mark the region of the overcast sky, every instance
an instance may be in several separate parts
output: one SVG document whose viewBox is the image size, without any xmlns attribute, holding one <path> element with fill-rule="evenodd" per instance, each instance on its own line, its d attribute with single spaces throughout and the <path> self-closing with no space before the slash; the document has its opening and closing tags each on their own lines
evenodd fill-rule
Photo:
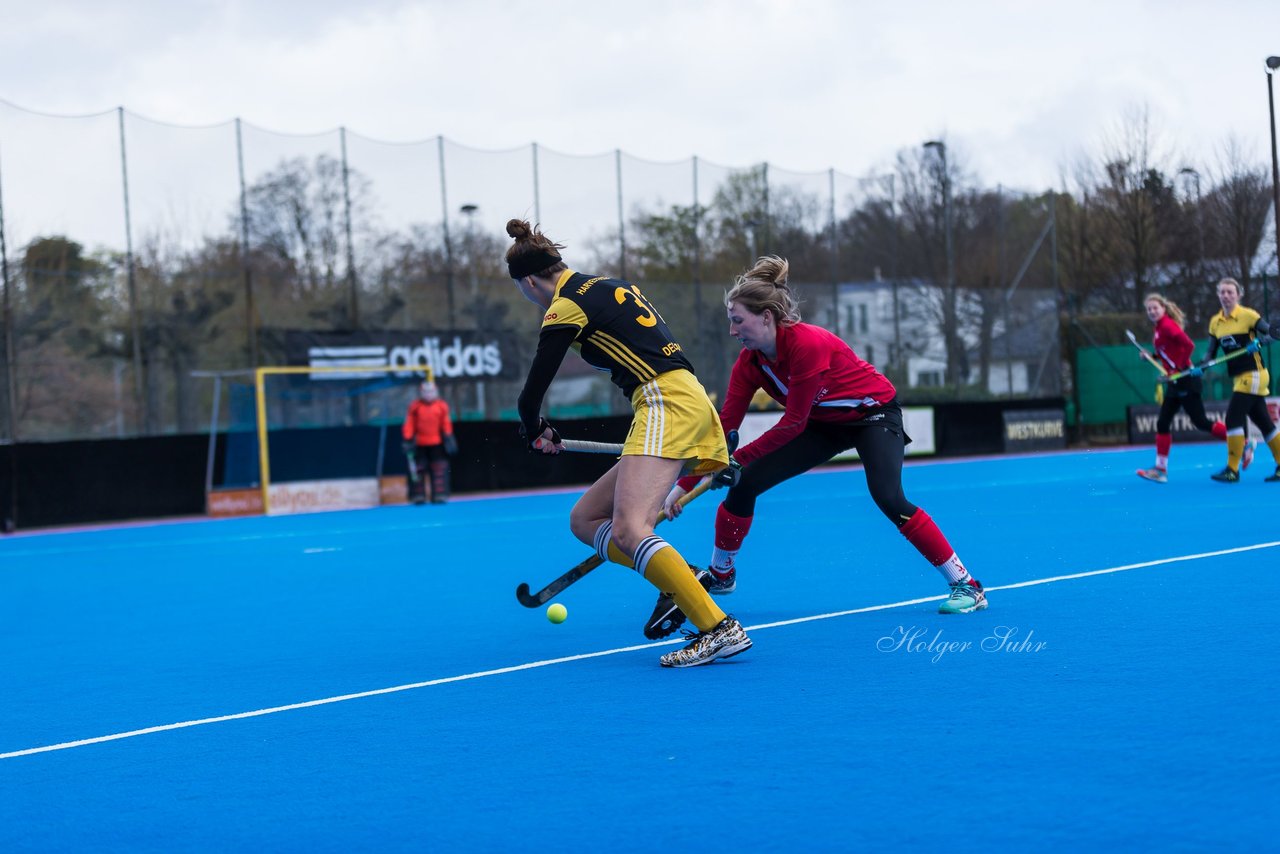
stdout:
<svg viewBox="0 0 1280 854">
<path fill-rule="evenodd" d="M 304 135 L 345 127 L 370 139 L 401 142 L 437 137 L 484 150 L 538 145 L 565 154 L 597 154 L 617 149 L 654 162 L 699 158 L 731 168 L 761 162 L 799 172 L 833 169 L 855 177 L 889 168 L 897 151 L 941 136 L 981 183 L 1033 190 L 1057 185 L 1072 159 L 1094 150 L 1129 110 L 1146 107 L 1173 168 L 1211 165 L 1224 140 L 1233 134 L 1253 160 L 1269 167 L 1270 150 L 1264 58 L 1280 52 L 1280 0 L 1081 0 L 1047 3 L 988 0 L 900 3 L 824 0 L 648 0 L 644 2 L 483 0 L 309 0 L 302 2 L 159 0 L 0 0 L 0 101 L 57 115 L 92 113 L 120 107 L 151 120 L 206 126 L 237 117 L 261 128 Z"/>
</svg>

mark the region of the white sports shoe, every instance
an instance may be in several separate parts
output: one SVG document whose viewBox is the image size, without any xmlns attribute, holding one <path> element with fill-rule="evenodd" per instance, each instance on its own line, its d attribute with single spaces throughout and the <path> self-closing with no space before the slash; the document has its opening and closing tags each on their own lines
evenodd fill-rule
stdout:
<svg viewBox="0 0 1280 854">
<path fill-rule="evenodd" d="M 951 594 L 939 609 L 939 614 L 962 614 L 985 609 L 989 606 L 982 585 L 975 579 L 971 578 L 951 585 Z"/>
</svg>

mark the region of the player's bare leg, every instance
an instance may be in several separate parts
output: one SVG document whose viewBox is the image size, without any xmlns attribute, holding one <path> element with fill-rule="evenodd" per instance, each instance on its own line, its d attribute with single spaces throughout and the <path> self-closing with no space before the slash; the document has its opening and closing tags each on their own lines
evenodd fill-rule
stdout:
<svg viewBox="0 0 1280 854">
<path fill-rule="evenodd" d="M 601 556 L 634 568 L 661 591 L 669 593 L 679 610 L 701 631 L 686 648 L 663 656 L 662 665 L 682 667 L 701 664 L 742 652 L 752 644 L 739 624 L 714 603 L 681 555 L 653 531 L 665 495 L 683 467 L 680 460 L 629 454 L 587 491 L 571 513 L 571 526 L 576 536 L 586 541 L 586 534 Z"/>
</svg>

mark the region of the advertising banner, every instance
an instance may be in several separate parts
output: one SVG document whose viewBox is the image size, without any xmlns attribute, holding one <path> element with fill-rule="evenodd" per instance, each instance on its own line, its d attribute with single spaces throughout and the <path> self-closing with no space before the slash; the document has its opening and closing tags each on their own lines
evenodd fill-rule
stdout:
<svg viewBox="0 0 1280 854">
<path fill-rule="evenodd" d="M 307 481 L 273 484 L 269 487 L 270 515 L 277 515 L 334 510 L 361 509 L 378 506 L 382 503 L 380 482 L 376 477 L 352 479 Z"/>
<path fill-rule="evenodd" d="M 1154 442 L 1159 411 L 1159 407 L 1154 405 L 1129 406 L 1128 413 L 1129 442 L 1133 444 L 1149 444 Z M 1196 429 L 1184 412 L 1179 411 L 1173 420 L 1170 431 L 1175 441 L 1210 441 L 1213 437 L 1208 433 Z M 1227 400 L 1215 401 L 1204 401 L 1206 415 L 1212 421 L 1224 421 L 1227 407 Z M 1280 424 L 1280 396 L 1266 398 L 1268 411 L 1273 422 Z M 1247 422 L 1247 434 L 1249 438 L 1259 440 L 1263 439 L 1253 422 Z"/>
<path fill-rule="evenodd" d="M 318 380 L 347 380 L 376 376 L 359 372 L 360 367 L 388 367 L 429 364 L 437 381 L 504 379 L 516 378 L 518 371 L 514 352 L 509 354 L 511 335 L 498 332 L 481 333 L 472 331 L 442 332 L 367 331 L 327 332 L 288 330 L 285 334 L 287 360 L 290 365 L 322 367 L 353 367 L 352 372 L 316 373 L 311 376 Z"/>
<path fill-rule="evenodd" d="M 1066 446 L 1065 418 L 1063 410 L 1007 410 L 1003 411 L 1004 451 L 1009 452 L 1061 449 Z"/>
<path fill-rule="evenodd" d="M 207 514 L 212 517 L 233 517 L 263 514 L 262 491 L 258 488 L 217 489 L 206 494 L 206 506 Z"/>
</svg>

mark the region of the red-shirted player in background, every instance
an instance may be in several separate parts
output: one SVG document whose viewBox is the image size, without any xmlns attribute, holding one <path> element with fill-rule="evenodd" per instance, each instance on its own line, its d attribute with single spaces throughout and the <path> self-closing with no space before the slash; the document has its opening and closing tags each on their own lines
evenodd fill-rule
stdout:
<svg viewBox="0 0 1280 854">
<path fill-rule="evenodd" d="M 410 404 L 403 427 L 404 448 L 418 476 L 410 478 L 410 498 L 416 505 L 426 502 L 424 473 L 430 470 L 433 503 L 446 503 L 450 492 L 450 476 L 448 456 L 456 455 L 457 447 L 448 404 L 440 397 L 436 385 L 428 380 L 419 385 L 419 397 Z"/>
<path fill-rule="evenodd" d="M 1220 439 L 1226 440 L 1227 429 L 1224 423 L 1213 421 L 1207 417 L 1202 398 L 1202 378 L 1198 376 L 1186 376 L 1169 383 L 1166 387 L 1157 420 L 1156 435 L 1156 460 L 1153 468 L 1137 470 L 1137 475 L 1158 483 L 1167 483 L 1167 462 L 1172 442 L 1171 427 L 1178 410 L 1182 409 L 1197 429 L 1208 432 Z M 1156 357 L 1165 368 L 1167 375 L 1189 370 L 1194 344 L 1184 330 L 1185 316 L 1177 304 L 1158 294 L 1148 294 L 1144 301 L 1147 316 L 1154 325 L 1154 348 Z M 1247 467 L 1252 460 L 1254 450 L 1251 444 L 1246 444 L 1241 465 Z"/>
<path fill-rule="evenodd" d="M 906 501 L 901 476 L 906 437 L 894 385 L 870 364 L 859 358 L 845 342 L 825 329 L 801 322 L 796 300 L 787 283 L 789 262 L 776 256 L 761 257 L 749 271 L 739 277 L 725 298 L 731 333 L 744 347 L 733 367 L 720 417 L 726 432 L 739 428 L 755 390 L 762 389 L 786 409 L 779 422 L 756 440 L 734 452 L 730 467 L 716 477 L 731 487 L 717 513 L 710 585 L 712 593 L 727 594 L 736 588 L 735 558 L 751 525 L 757 497 L 777 484 L 811 469 L 850 448 L 856 448 L 864 468 L 871 498 L 907 539 L 946 578 L 952 592 L 939 611 L 945 614 L 967 613 L 988 607 L 982 584 L 972 578 L 941 531 L 925 511 Z M 669 518 L 680 514 L 677 499 L 694 484 L 690 479 L 679 481 L 663 505 Z"/>
</svg>

